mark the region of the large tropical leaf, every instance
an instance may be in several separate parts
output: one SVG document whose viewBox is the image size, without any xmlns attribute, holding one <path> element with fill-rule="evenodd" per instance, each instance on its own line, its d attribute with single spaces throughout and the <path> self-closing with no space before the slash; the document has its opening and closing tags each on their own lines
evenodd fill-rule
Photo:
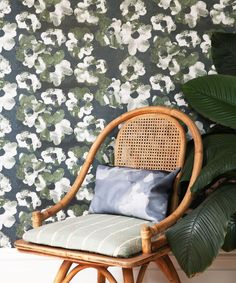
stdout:
<svg viewBox="0 0 236 283">
<path fill-rule="evenodd" d="M 166 232 L 166 235 L 172 251 L 179 263 L 181 267 L 187 275 L 189 277 L 205 270 L 212 262 L 217 255 L 222 245 L 223 245 L 228 223 L 232 214 L 236 211 L 236 184 L 223 184 L 218 190 L 213 193 L 198 207 L 181 220 Z"/>
<path fill-rule="evenodd" d="M 222 247 L 223 250 L 229 252 L 235 249 L 236 249 L 236 214 L 234 214 L 231 218 L 228 225 L 227 229 L 227 233 L 225 238 L 224 245 Z"/>
<path fill-rule="evenodd" d="M 236 34 L 230 33 L 228 33 L 216 32 L 212 34 L 211 41 L 212 48 L 211 49 L 212 56 L 213 62 L 218 73 L 221 74 L 236 75 Z"/>
<path fill-rule="evenodd" d="M 216 134 L 206 135 L 202 137 L 203 139 L 203 154 L 204 158 L 203 163 L 203 167 L 207 165 L 210 161 L 216 158 L 218 154 L 220 154 L 223 150 L 227 149 L 227 151 L 232 150 L 230 151 L 235 152 L 236 142 L 236 134 L 226 134 L 222 133 L 224 134 Z M 188 182 L 190 179 L 192 171 L 193 161 L 193 145 L 192 143 L 188 144 L 190 148 L 188 152 L 183 170 L 183 174 L 181 180 L 181 182 Z"/>
<path fill-rule="evenodd" d="M 183 91 L 188 101 L 193 108 L 198 112 L 209 119 L 217 123 L 236 129 L 236 77 L 227 75 L 208 75 L 210 76 L 199 77 L 195 79 L 189 81 L 183 85 Z"/>
<path fill-rule="evenodd" d="M 203 167 L 199 176 L 194 184 L 191 189 L 192 193 L 199 193 L 203 191 L 205 187 L 209 185 L 215 179 L 219 176 L 231 171 L 236 170 L 236 153 L 234 148 L 234 152 L 230 149 L 225 148 L 214 158 L 209 161 L 207 165 Z"/>
</svg>

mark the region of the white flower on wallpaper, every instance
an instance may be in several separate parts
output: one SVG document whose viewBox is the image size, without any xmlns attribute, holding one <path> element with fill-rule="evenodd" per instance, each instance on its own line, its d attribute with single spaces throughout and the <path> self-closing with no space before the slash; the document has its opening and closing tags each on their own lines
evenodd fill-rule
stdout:
<svg viewBox="0 0 236 283">
<path fill-rule="evenodd" d="M 91 0 L 83 0 L 77 4 L 77 8 L 74 11 L 74 13 L 78 22 L 80 23 L 84 23 L 86 22 L 90 24 L 97 24 L 99 20 L 99 17 L 106 13 L 107 9 L 106 2 L 106 0 L 99 0 L 95 1 Z"/>
<path fill-rule="evenodd" d="M 72 170 L 74 166 L 77 166 L 78 160 L 78 159 L 73 151 L 70 151 L 67 153 L 68 157 L 65 162 L 65 163 L 69 170 Z"/>
<path fill-rule="evenodd" d="M 9 178 L 5 176 L 1 173 L 0 174 L 0 195 L 1 197 L 5 195 L 5 193 L 10 192 L 12 189 L 11 183 Z"/>
<path fill-rule="evenodd" d="M 201 42 L 200 37 L 199 37 L 197 32 L 195 31 L 188 31 L 186 30 L 176 35 L 176 40 L 179 46 L 184 47 L 189 47 L 187 48 L 196 47 Z"/>
<path fill-rule="evenodd" d="M 108 82 L 104 83 L 103 87 L 97 91 L 97 92 L 95 95 L 96 100 L 102 105 L 108 105 L 112 108 L 121 107 L 120 89 L 121 85 L 121 81 L 117 79 L 113 78 L 112 79 L 112 80 Z"/>
<path fill-rule="evenodd" d="M 45 105 L 34 97 L 33 95 L 30 96 L 22 95 L 20 97 L 20 107 L 18 108 L 17 115 L 17 119 L 21 121 L 26 126 L 30 128 L 31 128 L 36 125 L 35 124 L 38 119 L 39 115 L 45 111 Z"/>
<path fill-rule="evenodd" d="M 204 130 L 203 123 L 201 121 L 197 121 L 195 122 L 197 127 L 198 127 L 199 130 L 202 135 L 206 133 L 205 128 Z"/>
<path fill-rule="evenodd" d="M 11 169 L 15 164 L 15 157 L 17 153 L 17 143 L 13 142 L 6 142 L 2 147 L 0 150 L 0 172 L 3 168 L 3 167 L 7 169 Z"/>
<path fill-rule="evenodd" d="M 63 211 L 59 211 L 58 213 L 57 211 L 56 217 L 56 221 L 60 221 L 65 220 L 67 216 L 65 212 Z M 47 219 L 50 221 L 52 221 L 52 219 Z M 68 212 L 67 214 L 69 215 Z"/>
<path fill-rule="evenodd" d="M 142 16 L 144 16 L 147 12 L 146 7 L 143 1 L 141 0 L 125 0 L 121 3 L 120 8 L 122 12 L 122 16 L 126 17 L 129 21 L 132 21 L 137 20 Z"/>
<path fill-rule="evenodd" d="M 0 91 L 0 111 L 1 113 L 3 109 L 8 110 L 10 110 L 14 107 L 15 103 L 15 99 L 13 98 L 17 95 L 16 88 L 17 90 L 17 85 L 14 83 L 12 83 L 6 82 Z"/>
<path fill-rule="evenodd" d="M 42 143 L 38 137 L 35 133 L 30 133 L 29 131 L 25 131 L 16 135 L 16 139 L 19 147 L 21 148 L 25 148 L 30 151 L 35 151 L 42 146 Z"/>
<path fill-rule="evenodd" d="M 51 28 L 52 29 L 48 29 L 44 32 L 42 32 L 41 37 L 45 45 L 60 46 L 66 41 L 66 37 L 61 29 Z"/>
<path fill-rule="evenodd" d="M 41 96 L 44 103 L 46 105 L 60 106 L 66 101 L 66 97 L 62 90 L 60 89 L 50 88 L 43 92 L 42 92 Z"/>
<path fill-rule="evenodd" d="M 96 60 L 96 58 L 92 56 L 86 56 L 81 63 L 78 63 L 74 71 L 75 76 L 79 84 L 80 83 L 85 83 L 89 84 L 94 85 L 98 82 L 100 74 L 102 74 L 106 73 L 107 69 L 105 60 L 100 59 Z"/>
<path fill-rule="evenodd" d="M 133 56 L 128 56 L 119 66 L 119 68 L 121 72 L 121 76 L 123 76 L 126 80 L 131 81 L 138 79 L 139 77 L 144 75 L 146 71 L 145 72 L 145 68 L 143 62 L 138 59 L 137 57 Z"/>
<path fill-rule="evenodd" d="M 180 52 L 180 47 L 175 42 L 171 42 L 169 38 L 163 38 L 161 41 L 159 37 L 154 37 L 154 43 L 156 46 L 155 55 L 158 59 L 156 63 L 157 67 L 161 68 L 163 70 L 169 69 L 171 71 L 171 75 L 177 73 L 180 68 L 179 64 L 175 58 Z"/>
<path fill-rule="evenodd" d="M 66 76 L 71 76 L 73 73 L 73 71 L 71 67 L 71 63 L 67 60 L 63 60 L 52 66 L 51 66 L 45 71 L 49 74 L 46 75 L 45 73 L 45 77 L 43 80 L 54 83 L 52 84 L 57 87 L 61 85 L 62 81 L 64 80 Z"/>
<path fill-rule="evenodd" d="M 46 4 L 44 0 L 21 0 L 23 4 L 24 5 L 28 7 L 29 8 L 35 7 L 36 11 L 36 13 L 40 13 L 44 11 L 46 7 Z"/>
<path fill-rule="evenodd" d="M 88 91 L 86 91 L 80 95 L 79 96 L 78 94 L 71 90 L 68 94 L 68 98 L 70 98 L 66 101 L 66 105 L 68 109 L 72 114 L 73 115 L 79 117 L 77 118 L 81 118 L 86 115 L 90 115 L 93 109 L 92 102 L 94 97 L 93 94 Z"/>
<path fill-rule="evenodd" d="M 158 30 L 163 32 L 167 32 L 169 33 L 175 30 L 176 29 L 176 25 L 173 20 L 171 16 L 168 16 L 160 13 L 155 16 L 151 17 L 151 20 L 153 27 L 154 30 Z"/>
<path fill-rule="evenodd" d="M 16 201 L 12 201 L 6 200 L 2 207 L 4 212 L 0 214 L 0 231 L 3 227 L 3 226 L 8 228 L 12 227 L 15 222 L 15 216 L 14 216 L 17 212 L 17 203 Z"/>
<path fill-rule="evenodd" d="M 45 163 L 40 159 L 39 159 L 33 154 L 28 155 L 28 154 L 23 153 L 19 155 L 19 160 L 20 164 L 18 166 L 17 170 L 17 174 L 20 179 L 22 179 L 23 183 L 29 186 L 30 186 L 34 185 L 39 176 L 45 169 Z"/>
<path fill-rule="evenodd" d="M 127 82 L 121 85 L 120 96 L 121 103 L 126 104 L 127 104 L 127 110 L 131 110 L 142 107 L 149 105 L 147 99 L 151 97 L 150 96 L 151 86 L 149 85 L 135 84 L 135 82 Z"/>
<path fill-rule="evenodd" d="M 10 237 L 8 237 L 1 232 L 0 233 L 0 247 L 7 248 L 11 248 L 11 242 L 9 238 Z"/>
<path fill-rule="evenodd" d="M 51 163 L 56 165 L 60 165 L 66 158 L 65 154 L 61 148 L 51 147 L 50 147 L 43 151 L 42 151 L 41 155 L 45 163 Z"/>
<path fill-rule="evenodd" d="M 178 93 L 176 94 L 175 94 L 174 98 L 176 102 L 176 103 L 179 107 L 186 106 L 187 106 L 187 104 L 184 98 L 183 93 Z"/>
<path fill-rule="evenodd" d="M 83 121 L 77 123 L 74 132 L 76 136 L 77 141 L 81 142 L 86 141 L 90 143 L 95 141 L 96 137 L 101 131 L 104 127 L 105 125 L 105 121 L 102 119 L 95 119 L 95 117 L 91 115 L 90 115 L 83 117 Z"/>
<path fill-rule="evenodd" d="M 36 177 L 35 182 L 36 183 L 34 183 L 36 191 L 39 192 L 43 190 L 47 187 L 47 183 L 44 177 L 42 177 L 44 176 L 40 174 Z"/>
<path fill-rule="evenodd" d="M 0 18 L 1 18 L 5 17 L 3 16 L 10 13 L 11 11 L 11 7 L 9 1 L 10 0 L 1 0 L 0 11 Z"/>
<path fill-rule="evenodd" d="M 221 24 L 228 26 L 233 26 L 235 22 L 235 18 L 236 4 L 234 0 L 232 3 L 232 0 L 220 0 L 219 2 L 214 5 L 213 4 L 213 8 L 210 12 L 210 15 L 214 24 Z M 234 11 L 234 16 L 232 13 L 232 15 L 226 10 L 231 9 Z"/>
<path fill-rule="evenodd" d="M 59 26 L 64 18 L 65 16 L 69 16 L 72 15 L 73 11 L 71 7 L 69 6 L 71 5 L 69 0 L 63 0 L 59 1 L 55 6 L 54 11 L 50 12 L 49 13 L 49 18 L 51 23 L 52 21 L 55 26 Z"/>
<path fill-rule="evenodd" d="M 16 16 L 16 21 L 20 29 L 27 29 L 25 30 L 30 31 L 34 32 L 39 29 L 41 28 L 41 24 L 36 15 L 27 12 L 23 12 L 17 15 Z"/>
<path fill-rule="evenodd" d="M 31 92 L 35 92 L 36 90 L 41 88 L 41 83 L 38 77 L 34 74 L 32 74 L 28 72 L 22 72 L 16 76 L 16 80 L 19 88 L 25 89 Z"/>
<path fill-rule="evenodd" d="M 66 165 L 69 170 L 69 171 L 73 176 L 77 176 L 78 175 L 87 156 L 89 148 L 89 146 L 85 145 L 87 146 L 82 145 L 84 146 L 76 146 L 72 148 L 67 152 L 67 156 L 68 156 L 65 162 Z M 93 167 L 91 164 L 91 166 L 89 169 L 88 174 L 91 174 L 91 171 Z"/>
<path fill-rule="evenodd" d="M 68 191 L 70 187 L 70 180 L 66 178 L 62 178 L 62 179 L 58 181 L 55 183 L 55 187 L 51 190 L 50 191 L 50 196 L 54 203 L 57 203 Z"/>
<path fill-rule="evenodd" d="M 66 43 L 68 50 L 72 55 L 72 56 L 77 57 L 80 59 L 84 58 L 83 57 L 91 55 L 94 48 L 92 44 L 92 43 L 94 39 L 94 35 L 87 30 L 77 29 L 74 30 L 68 33 L 68 37 L 69 39 Z"/>
<path fill-rule="evenodd" d="M 18 48 L 16 55 L 18 60 L 20 60 L 23 64 L 23 65 L 29 67 L 27 68 L 31 68 L 35 67 L 36 71 L 36 73 L 39 73 L 39 68 L 41 57 L 44 53 L 46 48 L 45 49 L 45 45 L 42 42 L 37 40 L 33 35 L 28 36 L 24 35 L 20 35 L 19 38 L 20 48 Z"/>
<path fill-rule="evenodd" d="M 123 44 L 122 46 L 121 28 L 122 24 L 121 20 L 114 18 L 110 19 L 112 20 L 105 19 L 101 19 L 102 30 L 101 28 L 96 34 L 96 38 L 102 46 L 109 46 L 109 48 L 113 48 L 116 49 L 121 48 L 119 49 L 124 49 Z"/>
<path fill-rule="evenodd" d="M 154 90 L 158 90 L 165 93 L 169 93 L 171 91 L 175 89 L 175 85 L 174 84 L 169 76 L 166 76 L 162 74 L 156 74 L 155 76 L 151 76 L 150 78 L 150 82 Z"/>
<path fill-rule="evenodd" d="M 170 63 L 168 68 L 170 72 L 171 77 L 172 76 L 177 74 L 182 70 L 180 69 L 181 67 L 179 63 L 176 59 L 173 59 Z"/>
<path fill-rule="evenodd" d="M 91 201 L 94 195 L 94 190 L 92 188 L 88 187 L 88 184 L 89 180 L 86 185 L 82 188 L 82 186 L 76 195 L 76 199 L 81 201 L 86 200 Z M 86 176 L 89 176 L 88 178 L 93 178 L 93 177 L 92 173 L 90 176 L 89 175 Z M 86 183 L 86 180 L 85 181 Z"/>
<path fill-rule="evenodd" d="M 208 54 L 211 47 L 211 40 L 209 35 L 208 34 L 204 34 L 202 37 L 203 39 L 200 45 L 200 47 L 203 53 Z"/>
<path fill-rule="evenodd" d="M 128 22 L 124 24 L 123 24 L 121 29 L 121 33 L 122 43 L 127 44 L 128 46 L 128 51 L 130 55 L 135 55 L 138 51 L 141 52 L 146 52 L 147 50 L 150 46 L 149 40 L 151 37 L 151 32 L 152 28 L 151 25 L 145 25 L 134 23 Z"/>
<path fill-rule="evenodd" d="M 16 194 L 16 198 L 19 205 L 20 206 L 22 206 L 30 208 L 35 210 L 37 207 L 41 205 L 41 201 L 37 194 L 28 190 L 22 190 Z"/>
<path fill-rule="evenodd" d="M 175 0 L 153 0 L 159 4 L 157 5 L 165 10 L 170 9 L 172 15 L 174 15 L 178 14 L 181 10 L 181 1 Z"/>
<path fill-rule="evenodd" d="M 206 3 L 202 1 L 198 1 L 197 3 L 191 6 L 190 13 L 186 14 L 185 15 L 185 20 L 189 27 L 192 28 L 196 26 L 197 22 L 198 21 L 200 17 L 205 17 L 207 16 L 209 12 L 208 12 Z"/>
<path fill-rule="evenodd" d="M 82 184 L 80 189 L 78 191 L 76 195 L 76 199 L 81 201 L 82 200 L 87 200 L 91 201 L 94 195 L 94 190 L 92 188 L 91 184 L 93 184 L 95 180 L 94 174 L 91 173 L 92 169 L 93 171 L 93 166 L 91 166 Z M 80 167 L 79 171 L 81 169 Z"/>
<path fill-rule="evenodd" d="M 5 23 L 0 32 L 0 51 L 1 53 L 3 48 L 4 49 L 8 51 L 12 49 L 15 45 L 15 41 L 14 37 L 16 36 L 16 31 L 17 25 L 14 23 Z"/>
<path fill-rule="evenodd" d="M 0 56 L 0 79 L 6 77 L 4 76 L 10 73 L 12 69 L 11 68 L 10 62 L 5 58 L 1 55 Z"/>
<path fill-rule="evenodd" d="M 206 75 L 207 73 L 205 69 L 205 65 L 201 62 L 197 61 L 199 62 L 197 62 L 193 65 L 189 67 L 189 72 L 183 76 L 184 80 L 184 81 L 188 81 L 189 80 L 197 77 Z"/>
<path fill-rule="evenodd" d="M 9 120 L 2 115 L 0 113 L 0 138 L 6 137 L 4 136 L 12 131 L 12 129 L 11 124 Z"/>
<path fill-rule="evenodd" d="M 45 121 L 43 117 L 39 117 L 38 119 L 38 123 L 35 125 L 37 134 L 38 133 L 40 133 L 41 138 L 48 141 L 53 142 L 54 145 L 59 145 L 65 137 L 67 135 L 71 135 L 73 131 L 71 127 L 71 122 L 66 119 L 62 119 L 58 121 L 55 119 L 49 124 Z"/>
</svg>

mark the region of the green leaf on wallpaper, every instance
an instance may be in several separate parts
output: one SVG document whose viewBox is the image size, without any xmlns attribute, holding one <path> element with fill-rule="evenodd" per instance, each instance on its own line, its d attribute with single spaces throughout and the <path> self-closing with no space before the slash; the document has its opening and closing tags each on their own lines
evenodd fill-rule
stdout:
<svg viewBox="0 0 236 283">
<path fill-rule="evenodd" d="M 30 229 L 31 227 L 32 229 L 32 215 L 31 213 L 23 212 L 25 211 L 21 212 L 20 211 L 19 219 L 20 223 L 17 224 L 16 231 L 16 236 L 18 237 L 22 237 L 22 236 L 25 232 L 26 231 Z"/>
<path fill-rule="evenodd" d="M 5 205 L 6 200 L 7 199 L 0 198 L 0 206 L 3 207 L 4 203 Z"/>
<path fill-rule="evenodd" d="M 181 65 L 181 66 L 185 67 L 189 67 L 193 65 L 198 61 L 199 57 L 199 53 L 195 52 L 193 52 L 193 53 L 189 55 L 184 54 L 180 54 L 182 55 L 178 57 L 179 61 L 178 61 Z"/>
<path fill-rule="evenodd" d="M 76 146 L 72 148 L 71 147 L 69 151 L 73 152 L 76 157 L 80 157 L 80 159 L 83 155 L 85 153 L 89 151 L 89 147 L 84 145 L 85 146 Z"/>
<path fill-rule="evenodd" d="M 205 117 L 217 123 L 236 129 L 236 77 L 227 75 L 209 75 L 207 76 L 200 77 L 191 80 L 184 84 L 182 88 L 186 98 L 190 105 L 198 112 Z"/>
<path fill-rule="evenodd" d="M 75 204 L 77 205 L 73 205 L 68 208 L 68 210 L 71 210 L 73 212 L 74 216 L 79 217 L 77 216 L 82 216 L 84 211 L 88 210 L 88 205 L 86 204 Z"/>
<path fill-rule="evenodd" d="M 167 106 L 171 106 L 171 102 L 169 97 L 167 95 L 165 96 L 154 96 L 152 101 L 152 105 L 156 106 L 160 105 Z"/>
<path fill-rule="evenodd" d="M 43 115 L 43 119 L 46 123 L 47 124 L 56 124 L 56 123 L 61 121 L 64 118 L 65 114 L 64 110 L 60 109 L 62 110 L 59 110 L 53 114 L 51 113 L 46 113 Z"/>
<path fill-rule="evenodd" d="M 47 188 L 42 188 L 44 189 L 40 190 L 39 194 L 40 198 L 48 200 L 51 199 L 50 194 L 50 190 L 46 187 Z"/>
<path fill-rule="evenodd" d="M 54 61 L 54 64 L 58 64 L 59 63 L 63 60 L 65 55 L 63 50 L 60 50 L 56 52 L 53 57 Z"/>
<path fill-rule="evenodd" d="M 168 55 L 172 56 L 175 55 L 175 59 L 177 57 L 181 49 L 177 44 L 172 44 L 172 43 L 169 37 L 165 36 L 165 37 L 158 36 L 154 41 L 154 45 L 151 51 L 151 57 L 153 62 L 158 63 L 159 59 L 163 57 L 164 58 L 168 56 Z"/>
<path fill-rule="evenodd" d="M 50 172 L 42 172 L 41 175 L 43 178 L 45 182 L 46 180 L 46 184 L 50 184 L 50 183 L 59 181 L 64 175 L 64 169 L 62 168 L 57 169 L 54 173 Z"/>
<path fill-rule="evenodd" d="M 213 62 L 217 71 L 219 74 L 234 75 L 236 76 L 236 33 L 230 33 L 217 32 L 213 33 L 211 38 L 212 50 L 211 48 Z"/>
<path fill-rule="evenodd" d="M 4 80 L 0 80 L 0 88 L 4 88 L 3 87 L 5 83 L 5 81 Z"/>
</svg>

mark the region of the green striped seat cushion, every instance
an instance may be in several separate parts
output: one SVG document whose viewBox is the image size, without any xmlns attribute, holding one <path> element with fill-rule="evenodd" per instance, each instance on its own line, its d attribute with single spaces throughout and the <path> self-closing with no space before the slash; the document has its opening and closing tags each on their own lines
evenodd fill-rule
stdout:
<svg viewBox="0 0 236 283">
<path fill-rule="evenodd" d="M 75 218 L 70 218 L 63 221 L 49 224 L 27 231 L 23 236 L 24 241 L 51 246 L 77 250 L 93 252 L 115 257 L 122 257 L 126 258 L 138 253 L 141 252 L 141 244 L 140 229 L 143 224 L 151 224 L 151 222 L 145 220 L 123 216 L 116 215 L 96 214 L 91 214 Z"/>
</svg>

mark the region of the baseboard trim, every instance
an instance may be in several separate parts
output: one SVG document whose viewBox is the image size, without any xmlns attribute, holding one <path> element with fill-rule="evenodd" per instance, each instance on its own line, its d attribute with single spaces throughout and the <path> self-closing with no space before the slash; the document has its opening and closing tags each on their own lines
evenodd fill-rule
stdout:
<svg viewBox="0 0 236 283">
<path fill-rule="evenodd" d="M 14 249 L 1 248 L 0 251 L 0 260 L 1 282 L 6 283 L 11 283 L 15 282 L 30 283 L 32 282 L 37 283 L 41 282 L 48 283 L 52 282 L 56 272 L 60 264 L 60 260 L 49 257 L 45 257 L 29 254 L 21 253 Z M 180 269 L 175 259 L 171 256 L 183 283 L 208 283 L 212 282 L 223 283 L 235 283 L 236 273 L 236 252 L 227 253 L 221 252 L 210 267 L 202 274 L 189 280 Z M 163 283 L 167 282 L 155 265 L 150 265 L 146 275 L 145 283 Z M 74 280 L 71 282 L 81 282 L 92 283 L 96 277 L 95 271 L 88 270 L 81 274 L 82 277 Z M 122 282 L 120 272 L 117 268 L 111 268 L 112 273 L 118 278 L 118 282 Z"/>
</svg>

